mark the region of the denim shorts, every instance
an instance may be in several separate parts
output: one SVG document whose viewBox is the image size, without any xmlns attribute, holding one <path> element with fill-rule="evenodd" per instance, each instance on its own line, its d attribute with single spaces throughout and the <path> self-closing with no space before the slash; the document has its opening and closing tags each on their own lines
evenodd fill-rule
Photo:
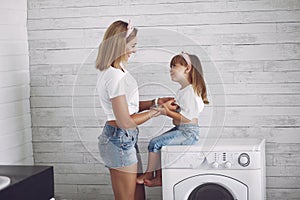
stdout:
<svg viewBox="0 0 300 200">
<path fill-rule="evenodd" d="M 100 153 L 106 167 L 111 168 L 119 168 L 131 165 L 137 163 L 139 159 L 138 154 L 137 139 L 138 141 L 138 128 L 134 129 L 127 130 L 115 127 L 105 123 L 102 133 L 98 138 L 98 145 Z"/>
<path fill-rule="evenodd" d="M 199 140 L 199 132 L 200 130 L 198 125 L 192 124 L 181 124 L 183 125 L 176 126 L 168 131 L 152 139 L 151 140 L 148 146 L 148 151 L 151 152 L 158 152 L 163 147 L 161 146 L 172 145 L 191 145 L 195 143 L 195 142 Z"/>
</svg>

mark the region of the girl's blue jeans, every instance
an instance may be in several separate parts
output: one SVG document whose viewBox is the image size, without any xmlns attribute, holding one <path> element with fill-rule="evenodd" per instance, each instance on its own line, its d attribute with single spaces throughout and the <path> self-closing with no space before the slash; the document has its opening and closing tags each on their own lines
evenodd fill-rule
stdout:
<svg viewBox="0 0 300 200">
<path fill-rule="evenodd" d="M 151 140 L 148 147 L 148 151 L 151 152 L 158 152 L 163 147 L 161 146 L 172 145 L 191 145 L 198 141 L 199 137 L 199 126 L 194 124 L 183 124 L 174 127 L 166 132 L 152 139 Z"/>
</svg>

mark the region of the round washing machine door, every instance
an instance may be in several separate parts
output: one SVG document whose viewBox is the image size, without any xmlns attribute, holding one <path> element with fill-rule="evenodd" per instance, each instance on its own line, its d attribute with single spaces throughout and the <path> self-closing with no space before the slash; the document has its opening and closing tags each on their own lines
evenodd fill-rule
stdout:
<svg viewBox="0 0 300 200">
<path fill-rule="evenodd" d="M 174 196 L 174 200 L 234 200 L 248 200 L 248 187 L 243 183 L 237 180 L 227 176 L 216 174 L 206 174 L 202 175 L 199 175 L 187 178 L 175 184 L 173 188 Z"/>
<path fill-rule="evenodd" d="M 192 191 L 188 197 L 188 200 L 235 200 L 235 198 L 227 189 L 220 185 L 213 183 L 207 183 L 197 187 Z"/>
</svg>

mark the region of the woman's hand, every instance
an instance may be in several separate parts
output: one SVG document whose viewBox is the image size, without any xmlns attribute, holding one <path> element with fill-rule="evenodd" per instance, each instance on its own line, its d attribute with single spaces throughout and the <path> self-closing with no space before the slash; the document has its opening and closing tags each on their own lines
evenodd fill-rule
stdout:
<svg viewBox="0 0 300 200">
<path fill-rule="evenodd" d="M 149 118 L 151 118 L 159 116 L 161 114 L 160 111 L 159 111 L 155 109 L 150 109 L 149 114 Z"/>
<path fill-rule="evenodd" d="M 162 106 L 158 106 L 160 107 L 154 107 L 150 109 L 153 110 L 159 113 L 157 116 L 160 115 L 167 115 L 167 110 Z"/>
</svg>

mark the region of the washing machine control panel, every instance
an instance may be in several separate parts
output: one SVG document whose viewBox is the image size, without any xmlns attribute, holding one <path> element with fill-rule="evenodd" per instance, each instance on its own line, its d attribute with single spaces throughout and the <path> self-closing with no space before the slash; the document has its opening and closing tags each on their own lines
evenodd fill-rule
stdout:
<svg viewBox="0 0 300 200">
<path fill-rule="evenodd" d="M 253 165 L 249 166 L 252 162 L 250 156 L 256 158 L 255 153 L 251 152 L 212 152 L 212 153 L 205 156 L 207 161 L 207 164 L 211 163 L 211 165 L 210 166 L 215 169 L 217 168 L 234 169 L 246 168 L 249 169 L 246 167 L 253 167 Z"/>
<path fill-rule="evenodd" d="M 181 154 L 179 153 L 172 153 L 170 152 L 164 155 L 164 158 L 162 159 L 164 167 L 169 168 L 179 168 L 210 169 L 214 170 L 217 169 L 221 170 L 242 169 L 259 169 L 261 165 L 260 152 L 250 151 L 252 152 L 186 152 Z"/>
</svg>

